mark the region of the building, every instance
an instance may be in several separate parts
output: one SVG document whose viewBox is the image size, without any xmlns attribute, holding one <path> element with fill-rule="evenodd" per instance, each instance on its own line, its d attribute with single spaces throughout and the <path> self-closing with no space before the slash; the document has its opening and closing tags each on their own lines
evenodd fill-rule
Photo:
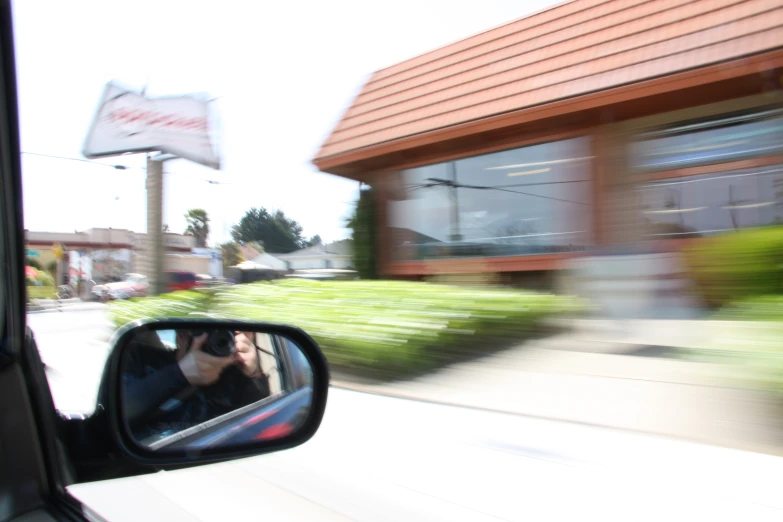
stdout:
<svg viewBox="0 0 783 522">
<path fill-rule="evenodd" d="M 378 71 L 372 75 L 312 161 L 322 171 L 360 181 L 372 187 L 378 215 L 380 272 L 388 277 L 421 279 L 444 274 L 496 274 L 507 283 L 551 274 L 585 252 L 627 251 L 627 244 L 674 251 L 691 240 L 729 230 L 780 222 L 783 217 L 783 114 L 781 103 L 783 66 L 783 4 L 778 0 L 684 2 L 680 1 L 573 0 Z"/>
<path fill-rule="evenodd" d="M 276 258 L 286 263 L 287 270 L 341 269 L 353 269 L 353 263 L 352 258 L 353 254 L 351 240 L 343 240 L 327 244 L 322 244 L 316 245 L 285 254 L 271 254 Z"/>
<path fill-rule="evenodd" d="M 143 272 L 145 254 L 147 247 L 147 235 L 123 229 L 92 228 L 86 231 L 70 233 L 25 231 L 27 257 L 35 259 L 45 268 L 56 259 L 54 251 L 55 245 L 61 245 L 68 254 L 76 273 L 83 272 L 89 273 L 95 280 L 115 279 L 129 272 Z M 195 236 L 166 233 L 163 238 L 166 251 L 164 264 L 167 270 L 186 270 L 218 276 L 222 275 L 222 264 L 219 251 L 196 248 Z"/>
<path fill-rule="evenodd" d="M 266 253 L 261 253 L 253 259 L 249 259 L 254 263 L 262 266 L 266 266 L 276 271 L 283 271 L 283 272 L 288 270 L 288 264 L 284 261 L 270 254 Z"/>
</svg>

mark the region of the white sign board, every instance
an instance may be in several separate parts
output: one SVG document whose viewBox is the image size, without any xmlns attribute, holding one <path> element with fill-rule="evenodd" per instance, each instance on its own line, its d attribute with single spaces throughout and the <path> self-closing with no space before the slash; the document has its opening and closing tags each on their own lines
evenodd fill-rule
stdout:
<svg viewBox="0 0 783 522">
<path fill-rule="evenodd" d="M 130 91 L 110 82 L 106 87 L 97 112 L 84 145 L 83 153 L 86 158 L 99 158 L 127 153 L 160 151 L 216 169 L 220 169 L 220 158 L 211 139 L 211 133 L 208 101 L 194 96 L 147 98 L 140 94 Z"/>
</svg>

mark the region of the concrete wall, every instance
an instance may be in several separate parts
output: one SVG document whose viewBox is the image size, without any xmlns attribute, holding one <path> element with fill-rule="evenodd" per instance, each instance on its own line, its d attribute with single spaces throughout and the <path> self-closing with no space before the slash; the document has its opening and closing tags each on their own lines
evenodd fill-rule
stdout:
<svg viewBox="0 0 783 522">
<path fill-rule="evenodd" d="M 616 319 L 631 319 L 660 317 L 673 318 L 690 318 L 698 313 L 699 304 L 693 296 L 690 283 L 685 276 L 683 264 L 677 253 L 629 253 L 625 254 L 587 257 L 570 261 L 567 270 L 559 274 L 560 291 L 589 299 L 596 307 L 595 313 L 602 317 Z"/>
</svg>

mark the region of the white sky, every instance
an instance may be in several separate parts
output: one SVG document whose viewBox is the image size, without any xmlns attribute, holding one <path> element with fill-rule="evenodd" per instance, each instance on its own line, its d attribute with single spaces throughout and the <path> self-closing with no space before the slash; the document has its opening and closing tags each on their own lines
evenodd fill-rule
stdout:
<svg viewBox="0 0 783 522">
<path fill-rule="evenodd" d="M 558 3 L 551 0 L 431 0 L 402 0 L 386 3 L 344 0 L 287 2 L 207 1 L 24 0 L 14 2 L 22 145 L 24 152 L 79 158 L 82 144 L 106 81 L 115 80 L 134 89 L 147 85 L 151 96 L 203 92 L 218 97 L 224 170 L 218 172 L 181 160 L 167 163 L 164 221 L 175 232 L 182 232 L 187 208 L 205 207 L 212 221 L 211 243 L 227 239 L 229 228 L 252 206 L 279 208 L 302 224 L 306 235 L 320 234 L 328 242 L 348 236 L 342 225 L 358 192 L 357 183 L 319 172 L 309 162 L 371 72 Z M 146 231 L 144 155 L 109 159 L 102 162 L 137 167 L 122 171 L 86 163 L 23 155 L 25 224 L 29 230 L 70 232 L 95 227 L 127 228 L 139 232 Z M 225 182 L 215 186 L 204 180 Z"/>
</svg>

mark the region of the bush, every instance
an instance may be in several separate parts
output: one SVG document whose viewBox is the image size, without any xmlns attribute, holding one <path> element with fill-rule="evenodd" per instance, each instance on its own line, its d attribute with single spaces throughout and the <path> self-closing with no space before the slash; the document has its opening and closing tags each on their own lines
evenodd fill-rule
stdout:
<svg viewBox="0 0 783 522">
<path fill-rule="evenodd" d="M 684 251 L 684 258 L 690 277 L 704 302 L 711 306 L 719 306 L 752 297 L 781 293 L 783 289 L 783 227 L 775 226 L 736 232 L 700 240 Z"/>
<path fill-rule="evenodd" d="M 56 299 L 56 286 L 27 286 L 27 299 Z"/>
<path fill-rule="evenodd" d="M 228 287 L 215 293 L 211 301 L 184 292 L 112 305 L 113 317 L 118 326 L 141 317 L 188 315 L 194 313 L 207 313 L 211 316 L 291 324 L 302 328 L 316 339 L 333 367 L 389 377 L 440 366 L 462 356 L 478 355 L 520 339 L 538 327 L 542 318 L 578 308 L 580 303 L 570 298 L 510 290 L 480 289 L 395 281 L 356 281 L 324 282 L 301 280 L 281 280 Z"/>
<path fill-rule="evenodd" d="M 347 227 L 352 230 L 353 264 L 361 279 L 378 279 L 377 265 L 378 261 L 376 204 L 374 200 L 375 196 L 373 189 L 363 189 L 360 193 L 353 216 L 347 221 Z"/>
<path fill-rule="evenodd" d="M 117 327 L 124 325 L 135 320 L 165 317 L 183 317 L 205 313 L 209 310 L 212 299 L 212 293 L 192 290 L 174 292 L 155 297 L 137 298 L 129 300 L 114 301 L 109 304 L 108 311 L 109 316 Z"/>
<path fill-rule="evenodd" d="M 43 271 L 39 271 L 37 279 L 39 286 L 56 286 L 54 279 L 49 273 Z"/>
<path fill-rule="evenodd" d="M 40 262 L 37 259 L 28 257 L 27 259 L 26 257 L 26 265 L 37 269 L 38 270 L 42 270 L 42 266 Z"/>
</svg>

